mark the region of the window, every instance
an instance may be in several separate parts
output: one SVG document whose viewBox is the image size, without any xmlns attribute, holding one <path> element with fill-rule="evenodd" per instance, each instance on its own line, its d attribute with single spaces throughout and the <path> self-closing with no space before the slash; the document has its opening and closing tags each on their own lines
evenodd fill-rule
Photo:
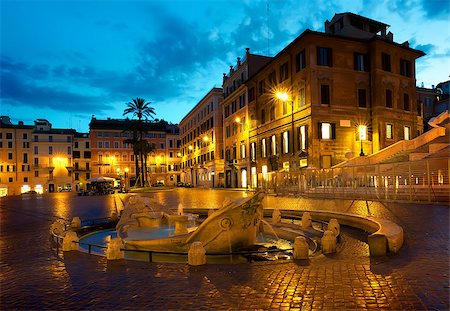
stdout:
<svg viewBox="0 0 450 311">
<path fill-rule="evenodd" d="M 273 104 L 270 108 L 270 119 L 271 121 L 275 120 L 275 107 Z"/>
<path fill-rule="evenodd" d="M 23 153 L 23 163 L 27 164 L 28 162 L 28 154 L 27 153 Z"/>
<path fill-rule="evenodd" d="M 411 131 L 409 126 L 404 126 L 404 140 L 410 140 L 411 138 Z"/>
<path fill-rule="evenodd" d="M 265 113 L 265 109 L 262 109 L 261 112 L 261 122 L 263 125 L 266 121 Z"/>
<path fill-rule="evenodd" d="M 53 154 L 53 147 L 51 146 L 49 146 L 48 150 L 48 154 Z"/>
<path fill-rule="evenodd" d="M 98 148 L 103 148 L 103 142 L 101 141 L 96 142 L 98 143 Z"/>
<path fill-rule="evenodd" d="M 382 65 L 382 69 L 385 71 L 391 72 L 391 59 L 389 54 L 383 53 L 381 55 Z"/>
<path fill-rule="evenodd" d="M 173 140 L 171 139 L 169 139 L 169 148 L 173 148 Z"/>
<path fill-rule="evenodd" d="M 271 137 L 271 155 L 276 155 L 277 153 L 277 148 L 276 137 L 277 136 L 273 135 Z"/>
<path fill-rule="evenodd" d="M 332 49 L 330 48 L 318 47 L 317 50 L 317 65 L 321 66 L 325 66 L 332 67 Z"/>
<path fill-rule="evenodd" d="M 13 148 L 13 142 L 9 141 L 8 144 L 8 148 Z"/>
<path fill-rule="evenodd" d="M 361 108 L 365 108 L 367 107 L 366 96 L 366 89 L 358 89 L 358 106 Z"/>
<path fill-rule="evenodd" d="M 39 171 L 35 170 L 37 171 L 34 171 L 34 175 L 35 177 L 39 177 Z"/>
<path fill-rule="evenodd" d="M 290 132 L 286 131 L 282 133 L 282 150 L 284 154 L 290 153 L 289 152 L 289 133 Z"/>
<path fill-rule="evenodd" d="M 66 139 L 67 142 L 71 142 L 72 140 L 71 136 L 67 136 Z"/>
<path fill-rule="evenodd" d="M 280 66 L 280 82 L 284 81 L 289 78 L 289 66 L 288 61 Z"/>
<path fill-rule="evenodd" d="M 226 126 L 226 136 L 227 138 L 230 137 L 230 126 Z"/>
<path fill-rule="evenodd" d="M 405 111 L 410 111 L 410 104 L 409 95 L 405 93 L 403 96 L 403 106 Z"/>
<path fill-rule="evenodd" d="M 110 146 L 109 141 L 104 141 L 104 148 L 110 148 Z"/>
<path fill-rule="evenodd" d="M 34 135 L 34 142 L 38 142 L 38 136 L 36 135 Z"/>
<path fill-rule="evenodd" d="M 89 149 L 90 147 L 90 142 L 85 142 L 85 148 Z"/>
<path fill-rule="evenodd" d="M 74 173 L 74 179 L 78 181 L 79 179 L 79 173 Z"/>
<path fill-rule="evenodd" d="M 69 145 L 67 148 L 67 153 L 69 156 L 72 152 L 72 149 Z"/>
<path fill-rule="evenodd" d="M 253 141 L 250 145 L 251 160 L 254 161 L 256 161 L 256 143 L 254 142 Z"/>
<path fill-rule="evenodd" d="M 261 140 L 261 157 L 265 158 L 266 156 L 267 158 L 267 151 L 266 140 L 265 138 Z"/>
<path fill-rule="evenodd" d="M 236 111 L 236 100 L 232 101 L 231 107 L 232 105 L 231 112 L 231 113 L 235 113 Z"/>
<path fill-rule="evenodd" d="M 263 80 L 259 82 L 259 86 L 258 91 L 259 91 L 259 95 L 261 95 L 265 93 L 265 80 Z"/>
<path fill-rule="evenodd" d="M 354 70 L 359 71 L 369 71 L 369 59 L 368 54 L 358 53 L 354 53 Z"/>
<path fill-rule="evenodd" d="M 249 102 L 253 101 L 254 99 L 255 101 L 255 88 L 253 87 L 249 89 L 248 98 Z"/>
<path fill-rule="evenodd" d="M 304 107 L 306 105 L 305 96 L 305 87 L 301 87 L 299 90 L 298 107 L 299 108 Z"/>
<path fill-rule="evenodd" d="M 392 91 L 390 89 L 386 89 L 386 95 L 385 93 L 386 106 L 387 108 L 391 108 L 393 107 L 392 98 Z"/>
<path fill-rule="evenodd" d="M 26 140 L 28 139 L 28 137 L 27 133 L 23 133 L 23 139 Z"/>
<path fill-rule="evenodd" d="M 53 136 L 49 136 L 48 140 L 49 142 L 53 142 Z"/>
<path fill-rule="evenodd" d="M 282 111 L 283 115 L 287 114 L 288 112 L 288 105 L 287 101 L 283 101 L 282 104 Z"/>
<path fill-rule="evenodd" d="M 34 166 L 39 166 L 39 158 L 34 158 Z"/>
<path fill-rule="evenodd" d="M 386 124 L 386 139 L 393 139 L 393 125 L 391 124 Z"/>
<path fill-rule="evenodd" d="M 12 133 L 6 133 L 6 139 L 12 139 Z"/>
<path fill-rule="evenodd" d="M 305 51 L 304 49 L 297 54 L 296 55 L 296 72 L 298 72 L 302 70 L 306 67 L 306 60 Z"/>
<path fill-rule="evenodd" d="M 8 155 L 8 160 L 12 160 L 13 158 L 13 153 L 9 152 Z"/>
<path fill-rule="evenodd" d="M 400 60 L 400 74 L 407 77 L 411 77 L 411 62 L 407 60 L 401 59 Z"/>
<path fill-rule="evenodd" d="M 246 148 L 245 144 L 241 144 L 240 147 L 240 151 L 241 159 L 244 159 L 246 156 Z"/>
<path fill-rule="evenodd" d="M 34 146 L 34 153 L 36 156 L 39 152 L 38 146 Z"/>
<path fill-rule="evenodd" d="M 269 83 L 273 85 L 277 84 L 276 73 L 277 72 L 273 71 L 269 74 L 268 79 Z"/>
<path fill-rule="evenodd" d="M 322 84 L 321 87 L 321 104 L 324 105 L 330 105 L 330 86 L 326 84 Z"/>
<path fill-rule="evenodd" d="M 164 149 L 164 143 L 160 143 L 160 149 Z"/>
<path fill-rule="evenodd" d="M 335 124 L 333 123 L 322 122 L 324 123 L 319 123 L 319 139 L 335 139 Z"/>
<path fill-rule="evenodd" d="M 244 107 L 246 103 L 245 102 L 245 94 L 241 94 L 239 97 L 239 108 L 240 108 Z"/>
<path fill-rule="evenodd" d="M 114 148 L 117 149 L 119 148 L 119 142 L 118 141 L 114 141 Z"/>
<path fill-rule="evenodd" d="M 79 144 L 76 140 L 76 142 L 74 142 L 74 148 L 77 149 L 79 148 Z"/>
<path fill-rule="evenodd" d="M 308 136 L 307 125 L 303 125 L 298 128 L 298 142 L 299 150 L 303 150 L 301 151 L 307 150 Z"/>
<path fill-rule="evenodd" d="M 225 118 L 229 116 L 230 114 L 230 109 L 229 105 L 228 105 L 224 107 L 224 110 Z"/>
<path fill-rule="evenodd" d="M 88 159 L 91 158 L 91 152 L 89 151 L 84 151 L 84 158 Z"/>
</svg>

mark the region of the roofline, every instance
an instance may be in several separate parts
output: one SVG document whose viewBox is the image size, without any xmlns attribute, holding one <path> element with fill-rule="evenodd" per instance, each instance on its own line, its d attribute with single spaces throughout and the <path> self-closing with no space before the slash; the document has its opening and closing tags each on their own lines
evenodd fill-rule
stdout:
<svg viewBox="0 0 450 311">
<path fill-rule="evenodd" d="M 279 52 L 274 56 L 272 58 L 269 62 L 259 69 L 256 73 L 249 77 L 245 83 L 249 82 L 257 75 L 262 71 L 268 67 L 275 61 L 279 58 L 278 57 L 287 52 L 288 49 L 302 39 L 305 35 L 316 35 L 341 39 L 360 42 L 369 42 L 374 40 L 379 39 L 386 42 L 419 54 L 418 58 L 427 55 L 423 51 L 417 50 L 392 41 L 390 41 L 379 36 L 375 35 L 369 39 L 362 39 L 343 36 L 316 31 L 310 30 L 311 29 L 306 29 L 296 38 L 292 41 Z"/>
<path fill-rule="evenodd" d="M 178 124 L 180 125 L 199 105 L 211 94 L 215 91 L 220 91 L 222 95 L 223 93 L 223 89 L 224 88 L 214 87 L 199 101 L 198 102 L 181 120 Z"/>
<path fill-rule="evenodd" d="M 362 19 L 366 21 L 387 27 L 390 27 L 390 25 L 384 23 L 361 15 L 350 12 L 344 12 L 342 13 L 335 13 L 335 14 L 332 19 L 336 16 L 339 15 L 351 15 Z"/>
</svg>

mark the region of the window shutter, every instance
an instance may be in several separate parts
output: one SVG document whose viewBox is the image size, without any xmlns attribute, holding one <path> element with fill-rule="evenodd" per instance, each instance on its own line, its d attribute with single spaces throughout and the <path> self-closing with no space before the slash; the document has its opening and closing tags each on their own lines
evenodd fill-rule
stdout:
<svg viewBox="0 0 450 311">
<path fill-rule="evenodd" d="M 318 138 L 321 139 L 322 139 L 322 124 L 320 121 L 318 124 Z"/>
<path fill-rule="evenodd" d="M 336 125 L 335 123 L 331 123 L 332 135 L 331 139 L 332 137 L 332 139 L 336 139 Z"/>
<path fill-rule="evenodd" d="M 329 62 L 328 63 L 329 67 L 332 67 L 333 66 L 332 55 L 332 50 L 330 47 L 328 50 L 329 53 L 328 54 Z"/>
<path fill-rule="evenodd" d="M 284 152 L 284 146 L 283 135 L 283 131 L 280 135 L 281 142 L 280 144 L 281 148 L 281 152 L 279 153 L 283 154 Z"/>
<path fill-rule="evenodd" d="M 305 148 L 307 151 L 308 147 L 308 125 L 305 125 Z"/>
</svg>

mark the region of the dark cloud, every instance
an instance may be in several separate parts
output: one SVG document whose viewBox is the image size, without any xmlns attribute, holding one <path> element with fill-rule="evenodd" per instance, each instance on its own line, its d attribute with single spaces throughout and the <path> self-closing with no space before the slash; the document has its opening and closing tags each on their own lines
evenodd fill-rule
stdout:
<svg viewBox="0 0 450 311">
<path fill-rule="evenodd" d="M 447 20 L 449 19 L 450 9 L 450 2 L 447 0 L 422 0 L 422 7 L 423 9 L 426 13 L 429 18 L 438 18 Z"/>
<path fill-rule="evenodd" d="M 49 108 L 58 111 L 72 111 L 76 112 L 95 111 L 102 111 L 110 109 L 110 105 L 104 102 L 100 96 L 85 95 L 82 91 L 78 92 L 59 86 L 52 86 L 48 78 L 50 74 L 61 73 L 67 73 L 63 66 L 59 66 L 51 69 L 46 65 L 27 65 L 23 63 L 15 63 L 11 58 L 5 57 L 1 58 L 0 94 L 2 102 L 9 103 L 17 107 L 36 107 Z M 67 75 L 62 76 L 58 74 L 58 78 L 63 78 Z M 70 82 L 63 85 L 71 86 Z"/>
</svg>

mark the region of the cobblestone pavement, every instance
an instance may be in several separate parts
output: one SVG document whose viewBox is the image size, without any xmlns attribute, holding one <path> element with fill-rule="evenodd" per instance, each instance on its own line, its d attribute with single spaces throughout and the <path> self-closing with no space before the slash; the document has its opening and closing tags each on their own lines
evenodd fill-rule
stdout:
<svg viewBox="0 0 450 311">
<path fill-rule="evenodd" d="M 21 196 L 2 198 L 0 204 L 1 255 L 0 260 L 0 310 L 80 309 L 99 310 L 345 310 L 359 309 L 420 310 L 449 310 L 449 206 L 442 206 L 365 202 L 312 200 L 268 197 L 264 202 L 266 206 L 290 209 L 328 209 L 387 218 L 403 226 L 405 233 L 405 244 L 399 253 L 375 259 L 368 257 L 367 245 L 358 240 L 359 230 L 345 229 L 343 249 L 335 255 L 314 257 L 310 261 L 260 262 L 248 264 L 226 264 L 191 267 L 186 264 L 152 263 L 129 261 L 108 261 L 103 257 L 76 252 L 56 253 L 50 250 L 49 227 L 55 215 L 69 219 L 79 215 L 82 219 L 108 216 L 114 209 L 114 196 L 90 197 L 77 197 L 70 193 L 57 193 L 35 198 Z M 242 196 L 243 192 L 216 190 L 178 189 L 171 192 L 161 192 L 148 194 L 164 204 L 176 207 L 179 201 L 186 206 L 218 207 L 224 199 Z"/>
</svg>

